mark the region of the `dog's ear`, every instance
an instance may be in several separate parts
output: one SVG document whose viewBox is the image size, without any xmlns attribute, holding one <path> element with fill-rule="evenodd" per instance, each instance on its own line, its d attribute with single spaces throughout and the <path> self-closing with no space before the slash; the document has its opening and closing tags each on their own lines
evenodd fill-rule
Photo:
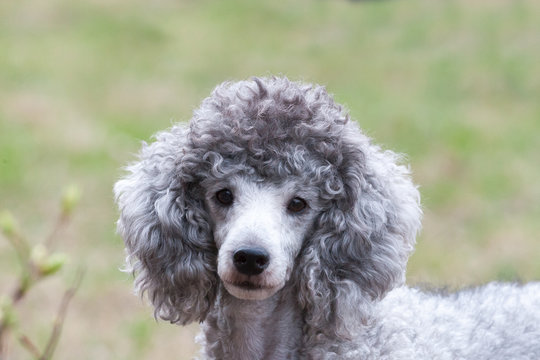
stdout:
<svg viewBox="0 0 540 360">
<path fill-rule="evenodd" d="M 216 268 L 216 252 L 208 219 L 203 200 L 196 193 L 192 175 L 188 174 L 189 163 L 198 161 L 190 156 L 187 147 L 186 132 L 181 126 L 175 126 L 170 131 L 157 134 L 155 143 L 144 145 L 139 155 L 139 161 L 128 167 L 128 174 L 116 183 L 114 190 L 116 199 L 120 212 L 118 231 L 124 239 L 128 256 L 128 261 L 136 277 L 136 288 L 142 294 L 146 293 L 155 308 L 156 316 L 174 323 L 186 324 L 195 321 L 203 321 L 214 300 L 217 281 Z"/>
<path fill-rule="evenodd" d="M 360 132 L 354 123 L 348 123 L 344 129 L 340 149 L 342 158 L 337 166 L 340 192 L 329 204 L 316 220 L 314 231 L 298 259 L 300 295 L 300 303 L 306 311 L 306 321 L 324 333 L 332 332 L 332 336 L 347 336 L 351 329 L 347 329 L 347 319 L 353 317 L 358 323 L 358 316 L 366 321 L 370 306 L 383 297 L 390 289 L 404 282 L 406 262 L 415 242 L 416 235 L 420 226 L 421 210 L 418 190 L 411 181 L 407 167 L 399 165 L 399 156 L 371 144 L 369 139 Z"/>
</svg>

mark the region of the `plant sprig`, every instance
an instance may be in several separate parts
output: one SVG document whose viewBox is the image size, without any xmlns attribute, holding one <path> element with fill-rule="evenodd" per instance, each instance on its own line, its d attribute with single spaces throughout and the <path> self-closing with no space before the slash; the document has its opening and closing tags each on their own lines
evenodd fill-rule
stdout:
<svg viewBox="0 0 540 360">
<path fill-rule="evenodd" d="M 16 253 L 18 261 L 22 267 L 14 291 L 9 295 L 0 295 L 0 360 L 7 359 L 8 348 L 7 344 L 9 333 L 14 334 L 23 348 L 31 354 L 33 359 L 40 360 L 51 360 L 59 340 L 69 304 L 73 298 L 82 281 L 84 272 L 81 268 L 76 272 L 75 280 L 64 293 L 47 342 L 43 350 L 39 349 L 26 334 L 17 334 L 18 317 L 16 309 L 20 302 L 27 294 L 35 284 L 46 278 L 57 274 L 70 259 L 65 253 L 51 251 L 60 231 L 68 224 L 80 199 L 81 194 L 78 186 L 70 185 L 64 190 L 61 200 L 61 208 L 50 234 L 44 239 L 43 243 L 32 245 L 23 235 L 20 227 L 14 216 L 8 211 L 0 211 L 0 230 Z"/>
</svg>

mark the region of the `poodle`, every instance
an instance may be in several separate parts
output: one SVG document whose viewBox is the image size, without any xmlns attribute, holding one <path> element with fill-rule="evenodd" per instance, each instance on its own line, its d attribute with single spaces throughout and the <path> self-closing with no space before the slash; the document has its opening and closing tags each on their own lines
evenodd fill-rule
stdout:
<svg viewBox="0 0 540 360">
<path fill-rule="evenodd" d="M 179 124 L 156 135 L 154 143 L 144 144 L 137 161 L 127 167 L 127 175 L 116 183 L 114 191 L 120 212 L 118 231 L 126 243 L 128 268 L 135 274 L 136 291 L 147 296 L 155 309 L 155 316 L 176 324 L 202 322 L 201 357 L 209 359 L 540 359 L 540 282 L 523 285 L 494 283 L 456 293 L 431 292 L 405 286 L 405 267 L 421 223 L 420 195 L 399 155 L 376 146 L 323 87 L 274 77 L 222 83 L 196 110 L 188 126 Z"/>
</svg>

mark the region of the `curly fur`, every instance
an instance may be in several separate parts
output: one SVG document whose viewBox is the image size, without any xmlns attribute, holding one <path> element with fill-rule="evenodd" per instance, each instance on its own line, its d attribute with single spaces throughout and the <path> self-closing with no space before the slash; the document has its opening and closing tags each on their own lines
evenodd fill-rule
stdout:
<svg viewBox="0 0 540 360">
<path fill-rule="evenodd" d="M 285 78 L 255 78 L 248 81 L 220 84 L 194 114 L 189 126 L 178 125 L 156 135 L 156 141 L 142 148 L 138 161 L 127 168 L 129 174 L 115 184 L 116 199 L 120 209 L 118 231 L 124 238 L 138 291 L 147 295 L 155 308 L 156 316 L 174 323 L 204 322 L 204 356 L 209 359 L 309 359 L 510 358 L 531 359 L 540 357 L 540 285 L 496 285 L 452 295 L 428 294 L 403 286 L 407 259 L 413 249 L 421 217 L 419 193 L 411 181 L 408 168 L 400 164 L 400 157 L 375 145 L 363 134 L 341 106 L 335 103 L 323 87 L 293 82 Z M 301 243 L 293 239 L 283 252 L 284 285 L 255 300 L 231 295 L 218 274 L 218 265 L 229 270 L 222 261 L 225 244 L 229 231 L 234 225 L 220 219 L 220 209 L 213 209 L 211 194 L 223 184 L 231 184 L 232 179 L 253 184 L 254 192 L 262 188 L 277 199 L 287 186 L 304 191 L 311 205 L 308 213 L 290 221 Z M 254 231 L 244 236 L 265 237 Z M 246 189 L 249 185 L 238 185 L 240 192 Z"/>
</svg>

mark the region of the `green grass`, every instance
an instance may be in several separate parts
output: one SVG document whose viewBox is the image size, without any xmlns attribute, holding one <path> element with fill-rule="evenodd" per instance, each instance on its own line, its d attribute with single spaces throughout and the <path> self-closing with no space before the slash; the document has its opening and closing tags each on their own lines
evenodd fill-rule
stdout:
<svg viewBox="0 0 540 360">
<path fill-rule="evenodd" d="M 219 81 L 274 74 L 325 84 L 371 137 L 388 148 L 407 154 L 423 197 L 425 211 L 424 228 L 409 267 L 409 283 L 430 281 L 453 286 L 474 284 L 493 279 L 540 279 L 540 165 L 540 5 L 534 0 L 506 1 L 291 1 L 111 1 L 25 0 L 0 2 L 0 208 L 13 210 L 31 238 L 42 239 L 57 208 L 57 200 L 64 184 L 78 183 L 85 192 L 72 226 L 63 233 L 58 245 L 88 267 L 87 277 L 71 309 L 56 359 L 112 359 L 189 358 L 196 348 L 191 341 L 197 326 L 184 329 L 151 321 L 151 309 L 142 305 L 131 293 L 131 277 L 118 271 L 123 261 L 122 242 L 114 233 L 115 212 L 111 187 L 142 141 L 176 121 L 187 121 L 194 109 Z M 44 340 L 45 322 L 55 310 L 60 295 L 49 294 L 45 283 L 40 292 L 23 304 L 28 309 L 45 309 L 46 317 L 28 310 L 26 331 Z M 13 273 L 13 255 L 0 240 L 0 293 L 10 289 L 9 275 Z M 16 349 L 12 359 L 24 359 L 26 355 Z"/>
</svg>

